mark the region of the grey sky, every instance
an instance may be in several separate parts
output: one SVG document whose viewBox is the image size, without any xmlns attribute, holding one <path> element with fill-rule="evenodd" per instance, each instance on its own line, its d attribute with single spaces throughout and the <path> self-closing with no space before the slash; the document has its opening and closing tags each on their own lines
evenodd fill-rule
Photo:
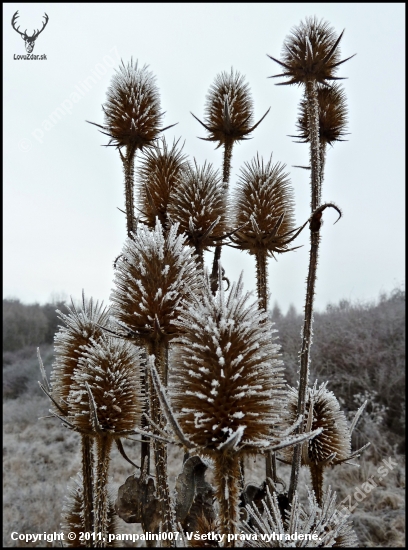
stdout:
<svg viewBox="0 0 408 550">
<path fill-rule="evenodd" d="M 388 291 L 405 282 L 404 180 L 405 122 L 405 4 L 314 3 L 296 4 L 119 4 L 9 3 L 3 5 L 4 72 L 4 297 L 19 297 L 23 302 L 46 302 L 54 292 L 79 298 L 82 288 L 88 296 L 107 301 L 112 287 L 113 260 L 120 252 L 125 236 L 125 217 L 116 207 L 123 208 L 124 198 L 121 164 L 117 150 L 101 147 L 108 139 L 84 121 L 104 122 L 101 107 L 112 76 L 121 58 L 126 62 L 132 57 L 147 65 L 157 77 L 166 124 L 179 123 L 165 134 L 168 141 L 183 136 L 185 152 L 202 164 L 205 159 L 221 167 L 222 150 L 214 151 L 213 144 L 196 139 L 204 133 L 189 111 L 202 118 L 206 94 L 217 73 L 233 68 L 245 75 L 251 87 L 257 120 L 271 106 L 271 111 L 250 140 L 234 147 L 231 181 L 235 182 L 241 166 L 258 152 L 267 159 L 273 151 L 273 159 L 287 164 L 295 192 L 297 221 L 300 225 L 308 216 L 310 207 L 309 172 L 291 167 L 308 163 L 308 146 L 296 144 L 286 135 L 295 133 L 297 107 L 303 93 L 299 87 L 277 87 L 269 77 L 280 70 L 265 54 L 279 57 L 284 39 L 292 28 L 309 15 L 328 20 L 338 33 L 346 29 L 341 45 L 342 59 L 357 52 L 357 56 L 340 67 L 339 76 L 349 77 L 344 82 L 349 108 L 349 140 L 328 151 L 322 201 L 333 201 L 343 209 L 344 217 L 334 227 L 335 212 L 325 211 L 315 305 L 320 309 L 340 299 L 375 299 L 381 291 Z M 285 312 L 291 302 L 299 311 L 303 307 L 308 261 L 308 231 L 303 232 L 296 243 L 304 248 L 280 256 L 277 262 L 270 260 L 269 283 L 272 304 L 277 300 Z M 26 54 L 23 40 L 11 27 L 11 17 L 18 9 L 20 30 L 40 28 L 44 11 L 50 16 L 48 26 L 35 42 L 34 54 L 47 54 L 47 61 L 14 60 L 14 55 Z M 248 255 L 228 248 L 222 258 L 229 279 L 236 280 L 242 268 L 245 272 L 245 289 L 255 289 L 254 262 Z"/>
</svg>

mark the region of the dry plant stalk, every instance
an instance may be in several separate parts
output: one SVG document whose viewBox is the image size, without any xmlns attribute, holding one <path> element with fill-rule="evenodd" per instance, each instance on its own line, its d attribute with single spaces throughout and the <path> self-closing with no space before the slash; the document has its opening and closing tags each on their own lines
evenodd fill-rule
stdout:
<svg viewBox="0 0 408 550">
<path fill-rule="evenodd" d="M 284 72 L 273 77 L 284 77 L 289 79 L 279 85 L 304 85 L 305 95 L 307 126 L 307 137 L 310 144 L 311 194 L 311 210 L 312 214 L 321 204 L 322 170 L 321 150 L 319 132 L 319 116 L 318 85 L 329 86 L 328 82 L 341 79 L 335 75 L 339 66 L 350 58 L 340 60 L 340 55 L 338 47 L 344 31 L 337 37 L 327 22 L 319 21 L 315 18 L 309 18 L 291 31 L 291 35 L 285 39 L 282 52 L 282 61 L 268 56 L 282 67 Z M 320 238 L 321 214 L 310 223 L 311 234 L 310 239 L 311 243 L 307 283 L 302 343 L 300 358 L 300 381 L 298 401 L 298 415 L 304 416 L 309 375 L 310 350 L 312 339 L 313 305 Z M 299 446 L 295 449 L 292 465 L 291 482 L 289 492 L 289 501 L 293 498 L 297 487 L 299 471 L 301 462 L 301 450 Z"/>
<path fill-rule="evenodd" d="M 42 388 L 52 401 L 51 413 L 82 436 L 83 470 L 63 509 L 63 529 L 100 532 L 104 537 L 115 532 L 114 511 L 108 492 L 110 450 L 114 441 L 123 457 L 135 467 L 125 453 L 120 439 L 138 433 L 143 439 L 139 478 L 130 477 L 120 489 L 115 508 L 125 520 L 141 522 L 144 530 L 173 532 L 192 523 L 200 530 L 212 529 L 223 535 L 238 534 L 243 529 L 254 536 L 275 531 L 290 534 L 295 530 L 319 532 L 327 546 L 348 546 L 356 543 L 348 517 L 340 516 L 335 505 L 335 494 L 323 488 L 323 468 L 349 461 L 363 450 L 351 452 L 351 433 L 364 407 L 360 408 L 350 428 L 334 395 L 324 385 L 308 388 L 313 304 L 322 214 L 328 206 L 340 211 L 334 204 L 320 202 L 326 146 L 343 139 L 347 121 L 344 93 L 339 86 L 329 86 L 341 62 L 338 48 L 343 32 L 338 38 L 328 24 L 312 18 L 297 26 L 284 44 L 282 60 L 271 58 L 283 67 L 284 84 L 303 84 L 305 92 L 297 124 L 299 141 L 310 143 L 311 214 L 306 223 L 295 229 L 293 192 L 284 165 L 257 157 L 243 166 L 231 207 L 228 195 L 233 145 L 248 138 L 268 113 L 254 124 L 254 108 L 248 84 L 238 72 L 220 73 L 208 93 L 203 126 L 209 133 L 205 139 L 223 147 L 222 179 L 210 164 L 190 163 L 176 140 L 170 148 L 164 139 L 157 143 L 162 127 L 159 94 L 152 73 L 132 62 L 121 65 L 111 83 L 103 109 L 106 123 L 97 126 L 110 138 L 108 145 L 118 148 L 124 169 L 127 239 L 116 262 L 110 312 L 83 299 L 82 309 L 72 306 L 68 315 L 60 314 L 64 325 L 56 336 L 56 360 L 49 387 L 42 364 Z M 311 244 L 302 344 L 299 390 L 285 388 L 282 363 L 268 316 L 267 259 L 285 252 L 309 221 Z M 255 255 L 258 300 L 250 305 L 241 280 L 224 290 L 223 270 L 219 262 L 223 243 Z M 266 480 L 253 499 L 243 486 L 242 459 L 266 453 Z M 185 467 L 177 480 L 179 490 L 173 497 L 168 487 L 167 444 L 177 444 L 185 450 Z M 308 511 L 299 501 L 297 487 L 300 464 L 310 467 L 314 495 L 310 494 Z M 275 454 L 279 452 L 282 460 L 292 464 L 290 494 L 278 493 Z M 139 198 L 134 198 L 135 151 L 144 149 L 137 176 Z M 203 252 L 215 246 L 211 276 L 205 269 Z M 214 468 L 214 489 L 203 478 L 208 465 Z M 247 523 L 240 518 L 239 501 L 246 504 Z M 154 458 L 155 480 L 150 475 L 150 447 Z M 99 538 L 87 546 L 105 547 L 107 543 Z M 169 538 L 161 546 L 177 546 Z M 225 539 L 224 546 L 235 546 L 235 541 Z"/>
</svg>

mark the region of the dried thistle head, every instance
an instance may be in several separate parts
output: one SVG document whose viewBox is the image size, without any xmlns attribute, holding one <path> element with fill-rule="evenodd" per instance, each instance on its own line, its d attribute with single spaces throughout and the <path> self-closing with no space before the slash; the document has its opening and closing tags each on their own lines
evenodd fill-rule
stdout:
<svg viewBox="0 0 408 550">
<path fill-rule="evenodd" d="M 329 81 L 342 79 L 335 76 L 339 66 L 353 56 L 340 61 L 339 44 L 344 32 L 337 37 L 333 28 L 324 20 L 318 21 L 317 17 L 310 17 L 292 29 L 290 34 L 285 40 L 282 51 L 281 60 L 268 56 L 284 68 L 282 73 L 271 78 L 285 77 L 290 79 L 277 85 L 301 84 L 311 80 L 324 85 Z"/>
<path fill-rule="evenodd" d="M 340 85 L 334 85 L 330 87 L 319 87 L 317 93 L 319 112 L 319 134 L 320 142 L 325 144 L 332 145 L 336 141 L 344 141 L 343 137 L 347 134 L 345 130 L 348 122 L 347 113 L 346 98 L 344 90 Z M 300 104 L 297 126 L 299 133 L 296 137 L 300 143 L 306 143 L 310 142 L 307 107 L 307 102 L 304 98 Z"/>
<path fill-rule="evenodd" d="M 167 214 L 170 197 L 170 195 L 175 188 L 179 177 L 186 165 L 186 157 L 182 152 L 182 147 L 178 148 L 179 140 L 174 142 L 171 148 L 169 148 L 164 137 L 161 141 L 161 146 L 152 147 L 145 150 L 138 171 L 139 195 L 139 207 L 143 215 L 142 219 L 149 227 L 153 229 L 156 223 L 156 216 L 159 220 L 164 228 L 168 223 Z"/>
<path fill-rule="evenodd" d="M 323 432 L 307 443 L 307 453 L 302 453 L 302 464 L 306 465 L 335 464 L 347 460 L 351 454 L 351 433 L 344 413 L 340 408 L 339 402 L 333 393 L 327 389 L 327 383 L 322 383 L 318 389 L 316 384 L 308 389 L 304 425 L 311 422 L 311 429 L 323 428 Z M 291 388 L 289 392 L 286 420 L 289 425 L 297 419 L 298 390 Z M 294 449 L 289 448 L 282 453 L 290 460 Z"/>
<path fill-rule="evenodd" d="M 84 520 L 84 505 L 83 482 L 82 475 L 78 473 L 75 477 L 71 478 L 68 488 L 68 492 L 64 499 L 65 501 L 62 509 L 61 522 L 61 529 L 65 535 L 65 545 L 69 547 L 86 547 L 88 542 L 82 539 L 81 535 L 86 531 Z M 112 498 L 109 494 L 107 525 L 107 533 L 114 535 L 118 532 L 117 519 Z M 115 541 L 105 543 L 109 547 L 115 547 Z M 72 532 L 77 536 L 71 540 L 67 535 Z"/>
<path fill-rule="evenodd" d="M 214 297 L 211 291 L 209 282 L 204 286 L 202 298 L 180 315 L 177 323 L 182 330 L 182 335 L 177 341 L 173 373 L 172 400 L 181 428 L 186 436 L 205 454 L 218 455 L 231 443 L 233 452 L 246 451 L 250 452 L 266 443 L 265 439 L 278 424 L 285 403 L 281 362 L 278 353 L 279 348 L 272 338 L 273 329 L 265 314 L 259 310 L 257 303 L 247 305 L 249 293 L 242 295 L 242 276 L 226 297 L 221 284 L 218 294 Z"/>
<path fill-rule="evenodd" d="M 133 429 L 140 418 L 141 413 L 142 393 L 139 377 L 139 350 L 131 343 L 120 339 L 104 335 L 97 340 L 93 340 L 85 351 L 79 368 L 74 371 L 73 383 L 68 399 L 72 423 L 78 431 L 89 432 L 103 432 L 114 436 Z M 93 408 L 96 412 L 97 425 Z"/>
<path fill-rule="evenodd" d="M 74 372 L 78 367 L 78 362 L 83 355 L 85 348 L 90 342 L 92 338 L 96 339 L 102 335 L 103 329 L 100 327 L 108 324 L 109 312 L 108 308 L 103 308 L 103 304 L 94 304 L 92 298 L 88 301 L 82 293 L 82 308 L 76 308 L 73 302 L 71 307 L 66 307 L 70 313 L 66 314 L 59 312 L 59 317 L 65 326 L 61 326 L 55 336 L 54 341 L 55 360 L 51 377 L 53 398 L 60 403 L 65 409 L 73 379 Z M 56 413 L 60 414 L 59 409 Z"/>
<path fill-rule="evenodd" d="M 120 148 L 126 146 L 136 150 L 152 144 L 160 132 L 168 128 L 160 128 L 163 114 L 160 110 L 160 98 L 154 75 L 148 69 L 148 65 L 138 68 L 138 62 L 134 63 L 132 59 L 126 66 L 123 61 L 113 77 L 107 92 L 107 100 L 102 107 L 105 117 L 105 122 L 104 126 L 92 123 L 100 128 L 102 133 L 110 137 L 109 145 Z"/>
<path fill-rule="evenodd" d="M 139 225 L 132 239 L 126 241 L 121 258 L 117 261 L 115 276 L 115 287 L 111 294 L 112 310 L 115 321 L 124 329 L 142 337 L 144 341 L 159 337 L 170 338 L 178 331 L 172 321 L 178 316 L 177 309 L 183 300 L 188 300 L 191 294 L 197 291 L 201 283 L 192 249 L 184 245 L 185 236 L 177 235 L 178 225 L 173 225 L 165 235 L 158 219 L 154 231 Z"/>
<path fill-rule="evenodd" d="M 249 135 L 260 123 L 265 117 L 267 113 L 254 125 L 253 102 L 249 86 L 245 81 L 245 78 L 238 72 L 234 72 L 232 68 L 230 73 L 224 72 L 217 75 L 215 81 L 210 88 L 206 98 L 205 115 L 204 123 L 194 116 L 204 127 L 208 131 L 209 135 L 205 140 L 218 142 L 217 148 L 227 143 L 231 144 L 235 142 L 250 139 Z"/>
<path fill-rule="evenodd" d="M 251 254 L 262 252 L 273 257 L 275 253 L 282 253 L 288 251 L 288 242 L 294 230 L 293 212 L 294 208 L 293 191 L 288 174 L 284 172 L 285 165 L 278 163 L 272 165 L 272 155 L 267 164 L 257 155 L 250 163 L 245 163 L 240 175 L 235 193 L 234 206 L 234 219 L 236 227 L 245 226 L 230 238 L 236 247 L 247 251 Z"/>
<path fill-rule="evenodd" d="M 200 168 L 194 158 L 194 165 L 189 163 L 180 174 L 178 183 L 171 196 L 168 212 L 172 221 L 179 223 L 179 230 L 187 235 L 187 242 L 192 246 L 199 247 L 202 251 L 214 244 L 214 238 L 221 237 L 227 230 L 226 209 L 226 192 L 218 172 L 211 165 L 206 163 Z"/>
<path fill-rule="evenodd" d="M 253 540 L 249 540 L 246 544 L 249 547 L 263 547 L 267 545 L 264 541 L 264 535 L 271 536 L 271 541 L 267 546 L 291 547 L 295 546 L 314 547 L 357 547 L 358 543 L 350 518 L 350 514 L 344 507 L 336 506 L 336 493 L 331 491 L 330 487 L 324 495 L 321 505 L 318 503 L 313 493 L 309 492 L 308 497 L 308 509 L 301 503 L 297 493 L 295 493 L 287 518 L 282 519 L 276 492 L 271 495 L 267 486 L 267 498 L 263 505 L 267 512 L 263 516 L 257 508 L 247 505 L 247 509 L 251 519 L 251 525 L 245 522 L 243 528 L 246 533 L 256 535 Z M 296 533 L 301 534 L 317 535 L 316 540 L 304 540 L 299 543 L 295 543 L 289 538 Z M 283 540 L 273 543 L 272 536 L 278 533 L 283 535 Z"/>
</svg>

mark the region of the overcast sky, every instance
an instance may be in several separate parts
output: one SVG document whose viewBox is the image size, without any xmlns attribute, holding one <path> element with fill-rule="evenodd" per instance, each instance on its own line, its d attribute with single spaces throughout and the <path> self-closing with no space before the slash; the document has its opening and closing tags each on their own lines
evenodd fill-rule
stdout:
<svg viewBox="0 0 408 550">
<path fill-rule="evenodd" d="M 244 74 L 252 90 L 256 120 L 271 106 L 271 111 L 250 140 L 234 146 L 230 183 L 235 184 L 241 165 L 258 154 L 287 164 L 295 194 L 297 224 L 303 223 L 309 215 L 310 200 L 309 172 L 291 167 L 308 163 L 308 146 L 294 143 L 288 134 L 294 134 L 298 104 L 302 96 L 301 88 L 276 86 L 268 77 L 281 71 L 265 54 L 279 57 L 285 36 L 306 17 L 315 15 L 330 22 L 338 34 L 345 29 L 341 45 L 342 59 L 357 52 L 357 56 L 340 67 L 339 76 L 344 76 L 349 112 L 349 141 L 337 144 L 328 151 L 322 199 L 339 204 L 345 215 L 335 226 L 336 212 L 325 210 L 315 303 L 319 310 L 342 299 L 370 300 L 405 283 L 404 170 L 405 132 L 405 4 L 380 3 L 150 4 L 132 4 L 3 3 L 4 169 L 4 297 L 16 297 L 27 303 L 48 301 L 53 294 L 80 297 L 82 288 L 88 296 L 108 301 L 113 280 L 113 260 L 120 252 L 126 235 L 124 215 L 116 208 L 124 208 L 124 189 L 120 157 L 115 149 L 102 147 L 108 140 L 84 120 L 103 123 L 102 105 L 115 68 L 121 60 L 129 61 L 131 57 L 150 66 L 159 86 L 165 125 L 179 123 L 165 134 L 169 141 L 181 136 L 185 143 L 184 151 L 202 164 L 206 159 L 220 168 L 223 154 L 210 143 L 196 139 L 204 133 L 189 111 L 202 118 L 207 91 L 218 73 L 233 68 Z M 303 307 L 308 264 L 309 236 L 306 230 L 295 243 L 304 247 L 269 261 L 271 304 L 278 301 L 284 313 L 292 302 L 299 312 Z M 222 257 L 228 277 L 234 281 L 244 269 L 246 289 L 255 289 L 254 262 L 247 254 L 227 248 Z M 13 57 L 26 53 L 22 38 L 10 27 L 13 14 L 18 10 L 20 31 L 40 28 L 46 11 L 50 22 L 35 43 L 34 54 L 46 54 L 46 61 L 18 60 Z"/>
</svg>

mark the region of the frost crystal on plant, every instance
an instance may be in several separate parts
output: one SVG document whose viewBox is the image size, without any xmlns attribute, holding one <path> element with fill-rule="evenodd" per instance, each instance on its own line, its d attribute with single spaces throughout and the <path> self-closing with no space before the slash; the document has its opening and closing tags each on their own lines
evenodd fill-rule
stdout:
<svg viewBox="0 0 408 550">
<path fill-rule="evenodd" d="M 111 296 L 113 317 L 116 321 L 130 330 L 146 338 L 154 337 L 158 333 L 171 336 L 177 331 L 172 321 L 177 317 L 177 307 L 200 288 L 200 278 L 197 272 L 197 265 L 192 253 L 192 249 L 185 245 L 185 236 L 177 235 L 178 225 L 173 225 L 165 236 L 161 224 L 158 219 L 154 231 L 139 224 L 133 238 L 128 238 L 124 246 L 123 253 L 117 264 L 115 275 L 115 286 Z"/>
</svg>

